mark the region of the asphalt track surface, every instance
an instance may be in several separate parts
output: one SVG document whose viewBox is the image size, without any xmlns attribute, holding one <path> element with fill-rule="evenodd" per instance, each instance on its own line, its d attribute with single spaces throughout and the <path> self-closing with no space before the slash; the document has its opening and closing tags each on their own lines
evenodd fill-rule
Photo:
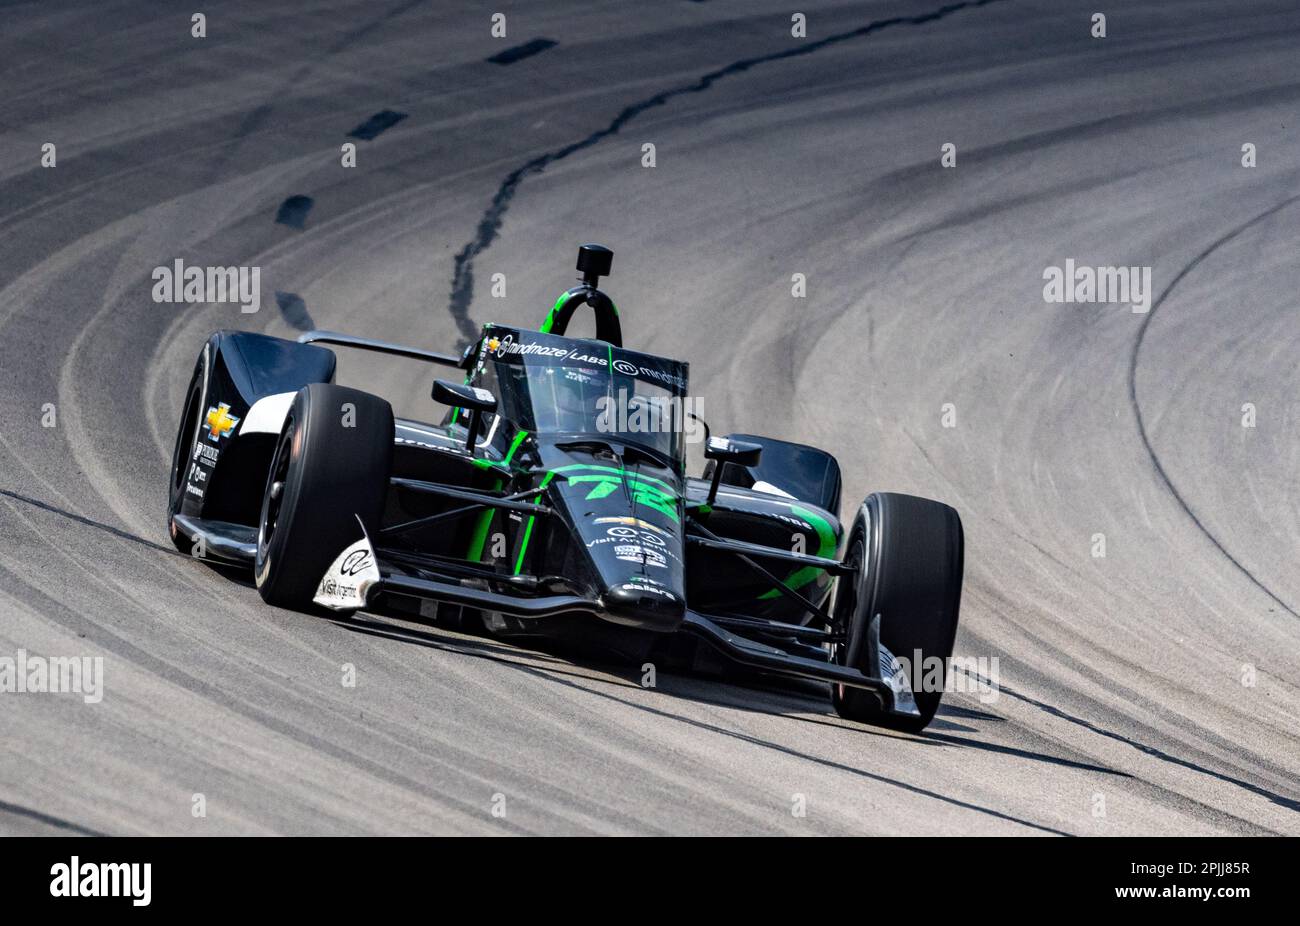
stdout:
<svg viewBox="0 0 1300 926">
<path fill-rule="evenodd" d="M 788 2 L 490 4 L 409 2 L 205 3 L 208 37 L 192 39 L 188 8 L 101 0 L 2 5 L 0 85 L 0 652 L 104 656 L 105 698 L 0 693 L 0 833 L 241 833 L 1300 834 L 1300 536 L 1298 371 L 1300 12 L 1293 1 L 1113 4 L 1105 40 L 1089 36 L 1091 6 L 1052 1 L 806 3 L 808 38 L 791 38 Z M 889 734 L 837 719 L 819 692 L 665 673 L 646 691 L 634 666 L 536 652 L 380 615 L 339 622 L 264 607 L 248 580 L 174 554 L 163 529 L 167 468 L 184 386 L 205 334 L 229 326 L 291 336 L 307 324 L 449 349 L 487 320 L 535 325 L 571 278 L 576 243 L 593 240 L 615 248 L 612 293 L 631 345 L 686 359 L 712 425 L 825 445 L 844 464 L 846 509 L 877 488 L 939 497 L 961 510 L 968 540 L 959 654 L 1000 658 L 1000 697 L 952 694 L 925 736 Z M 261 266 L 262 309 L 152 302 L 150 271 L 173 262 Z M 1152 266 L 1153 309 L 1044 302 L 1042 270 L 1070 258 L 1083 265 Z M 429 415 L 427 369 L 355 366 L 356 375 Z M 406 116 L 367 140 L 347 135 L 386 109 Z M 557 44 L 505 64 L 486 59 L 541 37 Z M 495 10 L 507 12 L 507 39 L 488 33 Z M 352 140 L 359 165 L 340 167 L 340 144 Z M 57 167 L 39 166 L 42 143 L 57 144 Z M 791 298 L 792 274 L 807 275 L 807 299 Z M 957 167 L 939 166 L 943 143 L 957 145 Z M 1256 145 L 1257 167 L 1242 167 L 1242 144 Z M 506 297 L 490 296 L 493 273 L 506 276 Z M 643 143 L 656 145 L 656 167 L 641 166 Z"/>
</svg>

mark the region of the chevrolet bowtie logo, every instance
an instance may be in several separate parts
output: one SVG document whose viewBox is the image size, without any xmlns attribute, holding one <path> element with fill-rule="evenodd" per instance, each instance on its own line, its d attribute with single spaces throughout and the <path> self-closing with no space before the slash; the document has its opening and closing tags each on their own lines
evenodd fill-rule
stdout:
<svg viewBox="0 0 1300 926">
<path fill-rule="evenodd" d="M 229 415 L 230 406 L 226 403 L 222 403 L 217 407 L 213 407 L 207 410 L 205 428 L 209 431 L 208 436 L 211 441 L 219 443 L 222 436 L 226 436 L 238 423 L 240 418 Z"/>
</svg>

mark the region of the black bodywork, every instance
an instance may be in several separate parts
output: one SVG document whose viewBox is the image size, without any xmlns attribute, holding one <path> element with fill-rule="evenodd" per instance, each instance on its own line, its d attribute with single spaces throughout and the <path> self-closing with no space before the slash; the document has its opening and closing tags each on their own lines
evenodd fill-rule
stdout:
<svg viewBox="0 0 1300 926">
<path fill-rule="evenodd" d="M 366 601 L 416 599 L 490 615 L 507 625 L 543 623 L 545 618 L 590 619 L 658 633 L 689 632 L 737 662 L 760 670 L 827 681 L 877 692 L 884 710 L 906 711 L 888 681 L 830 661 L 825 646 L 843 639 L 828 610 L 834 581 L 856 581 L 854 566 L 841 563 L 840 474 L 833 456 L 815 448 L 753 435 L 730 435 L 737 445 L 761 445 L 762 457 L 748 465 L 712 458 L 700 478 L 685 474 L 684 453 L 622 433 L 537 426 L 524 406 L 511 408 L 513 365 L 537 354 L 583 358 L 612 385 L 623 375 L 676 398 L 687 396 L 687 364 L 624 349 L 617 308 L 596 286 L 599 256 L 583 282 L 561 296 L 538 332 L 491 324 L 459 357 L 327 332 L 308 332 L 296 342 L 246 332 L 216 332 L 206 344 L 188 393 L 177 452 L 173 478 L 170 529 L 179 546 L 198 543 L 206 557 L 251 566 L 257 542 L 259 508 L 277 438 L 277 413 L 305 384 L 333 381 L 335 354 L 322 345 L 346 346 L 424 360 L 494 394 L 502 405 L 493 416 L 452 408 L 438 425 L 396 418 L 392 466 L 382 526 L 368 538 L 380 573 Z M 569 318 L 583 304 L 596 311 L 597 339 L 565 338 Z"/>
</svg>

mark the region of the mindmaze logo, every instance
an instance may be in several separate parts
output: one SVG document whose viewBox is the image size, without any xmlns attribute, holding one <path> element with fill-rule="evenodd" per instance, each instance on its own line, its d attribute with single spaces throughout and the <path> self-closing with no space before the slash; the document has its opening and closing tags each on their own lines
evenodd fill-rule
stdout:
<svg viewBox="0 0 1300 926">
<path fill-rule="evenodd" d="M 14 657 L 0 656 L 0 694 L 81 694 L 85 703 L 93 705 L 103 700 L 103 658 L 85 656 L 63 657 L 42 657 L 29 654 L 20 648 Z"/>
<path fill-rule="evenodd" d="M 557 361 L 557 365 L 581 368 L 587 366 L 605 370 L 611 369 L 619 374 L 656 383 L 667 388 L 685 389 L 686 381 L 680 374 L 648 363 L 636 364 L 624 357 L 612 358 L 595 353 L 588 353 L 586 348 L 573 348 L 563 345 L 538 342 L 515 343 L 514 334 L 508 333 L 501 337 L 491 336 L 484 341 L 485 350 L 499 359 L 509 359 L 528 358 Z"/>
</svg>

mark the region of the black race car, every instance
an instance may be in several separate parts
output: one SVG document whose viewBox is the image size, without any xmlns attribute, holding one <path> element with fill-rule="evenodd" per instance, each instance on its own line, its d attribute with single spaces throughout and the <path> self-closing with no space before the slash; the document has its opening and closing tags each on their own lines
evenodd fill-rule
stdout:
<svg viewBox="0 0 1300 926">
<path fill-rule="evenodd" d="M 295 342 L 249 332 L 221 331 L 210 336 L 197 362 L 181 418 L 171 472 L 169 529 L 182 552 L 252 568 L 258 590 L 267 603 L 297 609 L 354 610 L 416 604 L 420 613 L 504 633 L 620 627 L 643 638 L 704 641 L 730 660 L 761 672 L 827 681 L 835 709 L 845 717 L 895 729 L 921 730 L 940 702 L 957 627 L 963 568 L 963 531 L 955 509 L 934 501 L 892 493 L 872 493 L 855 511 L 846 532 L 840 522 L 841 478 L 835 458 L 809 446 L 744 434 L 714 438 L 688 405 L 688 364 L 624 348 L 618 311 L 596 283 L 611 270 L 612 252 L 595 244 L 578 250 L 582 282 L 560 296 L 539 331 L 489 324 L 460 357 L 330 332 L 309 331 Z M 449 409 L 440 425 L 395 418 L 386 399 L 334 383 L 336 356 L 324 343 L 373 351 L 464 370 L 463 382 L 434 379 L 431 398 Z M 583 304 L 595 310 L 595 339 L 566 338 L 567 323 Z M 704 435 L 706 466 L 699 479 L 685 473 L 687 438 Z"/>
</svg>

